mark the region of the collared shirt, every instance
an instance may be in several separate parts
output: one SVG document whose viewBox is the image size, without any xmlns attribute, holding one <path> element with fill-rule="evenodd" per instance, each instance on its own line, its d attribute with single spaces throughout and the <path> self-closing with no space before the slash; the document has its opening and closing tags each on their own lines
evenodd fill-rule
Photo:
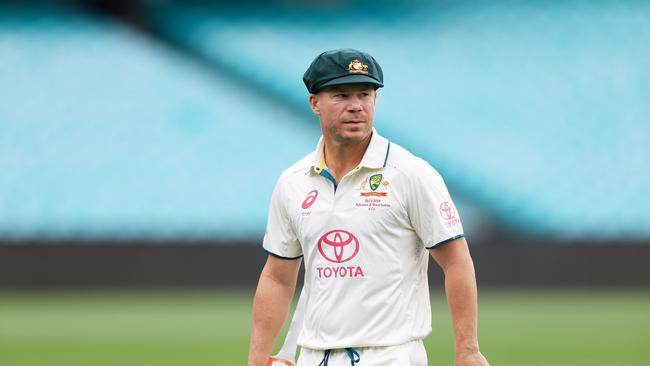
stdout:
<svg viewBox="0 0 650 366">
<path fill-rule="evenodd" d="M 371 140 L 360 164 L 336 182 L 325 166 L 322 137 L 316 150 L 286 170 L 279 179 L 272 196 L 263 248 L 272 255 L 290 259 L 304 257 L 306 302 L 303 326 L 298 341 L 299 345 L 313 349 L 331 349 L 351 347 L 398 345 L 414 339 L 424 338 L 431 330 L 431 316 L 427 276 L 428 256 L 427 250 L 462 236 L 463 230 L 458 214 L 441 177 L 429 164 L 381 136 L 373 129 Z"/>
</svg>

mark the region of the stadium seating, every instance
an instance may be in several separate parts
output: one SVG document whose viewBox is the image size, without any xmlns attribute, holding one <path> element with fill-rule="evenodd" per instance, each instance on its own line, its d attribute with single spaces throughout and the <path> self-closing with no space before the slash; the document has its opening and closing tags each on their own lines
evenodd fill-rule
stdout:
<svg viewBox="0 0 650 366">
<path fill-rule="evenodd" d="M 377 125 L 384 134 L 414 151 L 435 165 L 462 196 L 477 204 L 485 219 L 495 221 L 516 235 L 537 236 L 541 238 L 583 239 L 650 238 L 650 144 L 650 109 L 650 73 L 650 4 L 646 2 L 601 2 L 575 1 L 534 3 L 471 1 L 465 2 L 405 3 L 380 12 L 312 9 L 226 10 L 219 8 L 158 7 L 148 15 L 153 27 L 259 88 L 283 97 L 297 109 L 306 109 L 301 75 L 315 55 L 323 50 L 344 47 L 364 49 L 375 55 L 384 68 L 387 87 L 380 92 Z M 354 2 L 356 10 L 372 5 L 366 2 Z"/>
<path fill-rule="evenodd" d="M 11 7 L 0 12 L 0 140 L 0 238 L 99 238 L 120 239 L 143 238 L 224 239 L 261 239 L 266 221 L 266 211 L 275 180 L 288 163 L 296 160 L 313 147 L 318 136 L 317 124 L 306 122 L 303 116 L 213 70 L 209 70 L 138 33 L 105 19 L 88 15 L 77 10 L 59 7 Z"/>
<path fill-rule="evenodd" d="M 308 112 L 302 74 L 318 51 L 352 46 L 373 53 L 384 69 L 386 87 L 380 91 L 376 124 L 381 133 L 419 155 L 440 170 L 458 201 L 467 230 L 477 235 L 488 225 L 496 225 L 516 236 L 556 239 L 650 239 L 650 86 L 650 2 L 494 2 L 477 0 L 464 2 L 404 2 L 380 9 L 362 1 L 351 2 L 355 9 L 271 8 L 246 9 L 165 4 L 153 6 L 141 15 L 151 31 L 191 52 L 182 53 L 122 24 L 68 7 L 1 7 L 0 16 L 0 136 L 0 238 L 184 238 L 259 239 L 263 232 L 270 193 L 280 171 L 312 149 L 319 133 L 317 120 Z"/>
</svg>

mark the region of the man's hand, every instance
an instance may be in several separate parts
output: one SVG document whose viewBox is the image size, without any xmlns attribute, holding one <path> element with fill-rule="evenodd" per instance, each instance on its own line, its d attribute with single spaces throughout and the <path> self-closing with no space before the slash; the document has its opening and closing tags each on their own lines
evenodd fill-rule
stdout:
<svg viewBox="0 0 650 366">
<path fill-rule="evenodd" d="M 296 365 L 292 362 L 281 358 L 273 357 L 269 357 L 268 361 L 266 366 L 294 366 Z"/>
<path fill-rule="evenodd" d="M 460 354 L 456 354 L 455 359 L 454 366 L 489 366 L 489 364 L 485 357 L 478 351 L 465 352 Z"/>
</svg>

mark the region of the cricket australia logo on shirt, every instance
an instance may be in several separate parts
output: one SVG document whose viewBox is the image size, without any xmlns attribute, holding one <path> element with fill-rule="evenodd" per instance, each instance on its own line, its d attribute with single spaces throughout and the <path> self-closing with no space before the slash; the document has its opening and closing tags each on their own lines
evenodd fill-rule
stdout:
<svg viewBox="0 0 650 366">
<path fill-rule="evenodd" d="M 381 208 L 389 208 L 390 204 L 385 199 L 388 195 L 389 181 L 381 174 L 374 174 L 363 180 L 359 188 L 361 199 L 354 205 L 359 208 L 366 208 L 370 211 L 375 211 Z"/>
<path fill-rule="evenodd" d="M 347 262 L 356 257 L 359 252 L 360 244 L 356 236 L 345 230 L 336 229 L 338 230 L 332 230 L 322 235 L 317 242 L 318 251 L 323 258 L 332 263 L 339 264 Z M 339 265 L 337 266 L 317 266 L 316 269 L 319 278 L 346 278 L 365 277 L 361 267 L 352 265 Z"/>
<path fill-rule="evenodd" d="M 361 192 L 361 196 L 366 197 L 370 196 L 383 197 L 387 196 L 387 190 L 388 182 L 383 179 L 383 174 L 374 174 L 368 178 L 367 182 L 364 180 L 361 187 L 362 191 L 366 190 L 366 192 Z M 369 184 L 370 191 L 367 190 Z"/>
<path fill-rule="evenodd" d="M 382 180 L 383 176 L 382 174 L 376 174 L 371 176 L 370 175 L 369 181 L 371 190 L 374 191 L 376 191 L 378 187 L 379 187 Z"/>
</svg>

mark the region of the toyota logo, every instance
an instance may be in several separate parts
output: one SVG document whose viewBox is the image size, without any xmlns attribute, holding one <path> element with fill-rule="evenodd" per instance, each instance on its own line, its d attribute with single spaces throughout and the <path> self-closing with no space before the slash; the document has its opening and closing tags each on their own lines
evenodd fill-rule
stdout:
<svg viewBox="0 0 650 366">
<path fill-rule="evenodd" d="M 356 256 L 359 250 L 359 240 L 351 233 L 344 230 L 333 230 L 326 233 L 319 238 L 317 246 L 320 253 L 326 260 L 336 263 L 341 263 L 349 261 Z"/>
<path fill-rule="evenodd" d="M 454 205 L 450 204 L 447 200 L 440 205 L 439 210 L 440 214 L 444 219 L 449 220 L 453 219 L 455 216 L 455 211 L 453 206 Z"/>
</svg>

